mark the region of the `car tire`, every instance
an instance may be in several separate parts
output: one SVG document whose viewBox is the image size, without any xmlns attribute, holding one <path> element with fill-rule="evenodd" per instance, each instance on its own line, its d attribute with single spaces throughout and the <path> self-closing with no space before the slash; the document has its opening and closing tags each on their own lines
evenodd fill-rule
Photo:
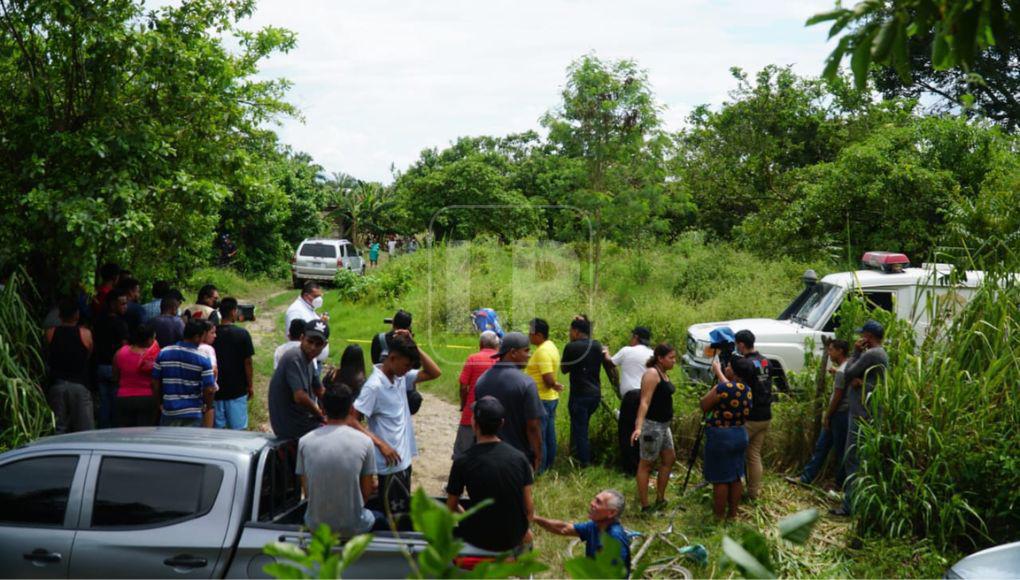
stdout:
<svg viewBox="0 0 1020 580">
<path fill-rule="evenodd" d="M 297 289 L 302 289 L 304 284 L 303 280 L 297 277 L 292 275 L 292 283 L 294 288 Z"/>
</svg>

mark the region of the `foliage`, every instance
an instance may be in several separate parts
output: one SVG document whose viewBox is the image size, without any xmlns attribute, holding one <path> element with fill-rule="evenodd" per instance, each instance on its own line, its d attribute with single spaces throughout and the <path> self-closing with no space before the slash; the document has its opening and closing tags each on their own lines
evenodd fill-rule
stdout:
<svg viewBox="0 0 1020 580">
<path fill-rule="evenodd" d="M 458 523 L 489 505 L 490 501 L 485 501 L 460 514 L 454 514 L 443 505 L 429 497 L 422 488 L 418 488 L 412 498 L 411 515 L 415 530 L 422 534 L 428 545 L 417 557 L 417 578 L 491 578 L 526 577 L 543 571 L 548 568 L 537 561 L 537 552 L 530 552 L 511 560 L 507 554 L 493 562 L 482 562 L 469 571 L 459 568 L 455 562 L 465 544 L 454 536 L 454 529 Z"/>
<path fill-rule="evenodd" d="M 678 152 L 673 163 L 675 172 L 690 190 L 697 205 L 699 226 L 726 240 L 745 218 L 793 203 L 797 200 L 797 191 L 791 191 L 788 181 L 792 171 L 833 160 L 844 147 L 863 138 L 876 128 L 889 123 L 898 124 L 911 115 L 911 105 L 903 103 L 873 104 L 866 93 L 856 91 L 839 77 L 828 82 L 797 77 L 789 67 L 767 66 L 753 77 L 735 67 L 731 72 L 739 84 L 716 112 L 705 105 L 695 108 L 688 119 L 688 128 L 678 134 Z"/>
<path fill-rule="evenodd" d="M 909 38 L 910 77 L 906 82 L 895 70 L 884 67 L 872 67 L 871 74 L 876 89 L 887 98 L 905 97 L 921 100 L 928 112 L 935 114 L 950 114 L 959 110 L 971 117 L 984 117 L 1015 133 L 1020 127 L 1020 101 L 1016 97 L 1020 91 L 1020 35 L 1010 35 L 978 54 L 968 72 L 958 68 L 939 69 L 933 66 L 931 50 L 932 33 L 920 33 Z"/>
<path fill-rule="evenodd" d="M 838 2 L 835 10 L 815 15 L 807 21 L 807 26 L 832 21 L 828 38 L 841 37 L 828 58 L 824 76 L 834 77 L 844 57 L 850 54 L 850 64 L 857 86 L 864 89 L 871 62 L 894 68 L 905 82 L 909 82 L 911 64 L 909 39 L 919 35 L 927 36 L 933 69 L 942 70 L 956 67 L 970 73 L 982 53 L 990 47 L 1009 42 L 1017 35 L 1020 22 L 1020 4 L 1014 0 L 993 0 L 982 2 L 950 0 L 895 0 L 891 2 L 861 2 L 852 9 L 844 8 Z"/>
<path fill-rule="evenodd" d="M 333 280 L 333 285 L 340 299 L 355 302 L 361 300 L 366 294 L 373 282 L 373 278 L 367 275 L 363 276 L 353 271 L 343 268 L 339 268 L 336 273 Z"/>
<path fill-rule="evenodd" d="M 330 204 L 332 208 L 330 215 L 337 224 L 341 236 L 350 240 L 360 246 L 366 234 L 378 236 L 385 234 L 393 220 L 391 213 L 396 203 L 393 190 L 375 182 L 363 182 L 355 179 L 352 184 L 344 175 L 335 175 L 330 184 L 333 198 Z"/>
<path fill-rule="evenodd" d="M 639 232 L 657 228 L 648 218 L 657 214 L 656 207 L 665 191 L 665 150 L 669 141 L 660 131 L 659 105 L 655 101 L 645 72 L 632 60 L 604 61 L 589 53 L 570 65 L 560 107 L 544 116 L 541 123 L 549 129 L 549 140 L 561 155 L 578 161 L 585 169 L 584 180 L 579 188 L 569 193 L 563 201 L 581 211 L 576 226 L 594 231 L 594 284 L 597 288 L 603 236 L 618 239 L 635 238 Z"/>
<path fill-rule="evenodd" d="M 497 234 L 509 239 L 535 233 L 539 227 L 540 211 L 530 208 L 530 203 L 514 182 L 514 135 L 504 140 L 485 138 L 462 138 L 446 150 L 429 149 L 422 151 L 420 159 L 405 172 L 399 175 L 394 185 L 400 206 L 398 213 L 440 239 L 470 239 L 481 234 Z"/>
<path fill-rule="evenodd" d="M 361 301 L 390 303 L 400 298 L 410 290 L 413 276 L 412 272 L 408 267 L 397 264 L 391 265 L 387 263 L 387 268 L 378 268 L 363 276 L 349 270 L 340 269 L 335 276 L 333 282 L 339 298 L 351 302 L 357 302 Z"/>
<path fill-rule="evenodd" d="M 723 539 L 722 547 L 727 558 L 741 573 L 746 578 L 776 578 L 776 568 L 770 555 L 772 549 L 766 537 L 757 531 L 745 530 L 738 542 L 726 535 Z M 778 526 L 780 535 L 784 540 L 797 544 L 804 544 L 809 538 L 812 530 L 819 517 L 817 509 L 811 508 L 791 515 L 781 520 Z"/>
<path fill-rule="evenodd" d="M 97 264 L 110 260 L 131 265 L 135 274 L 179 280 L 212 257 L 216 230 L 223 226 L 242 239 L 239 263 L 245 271 L 277 272 L 284 259 L 285 225 L 304 194 L 285 184 L 302 173 L 279 165 L 306 163 L 279 151 L 273 134 L 259 127 L 277 115 L 295 112 L 280 99 L 288 85 L 285 81 L 256 78 L 261 60 L 295 46 L 292 33 L 272 26 L 253 31 L 241 30 L 235 23 L 253 13 L 255 1 L 198 0 L 145 12 L 143 2 L 127 0 L 99 3 L 69 3 L 62 0 L 4 0 L 0 8 L 0 84 L 9 88 L 0 104 L 0 238 L 0 263 L 32 265 L 31 275 L 47 295 L 68 289 L 81 280 L 89 284 Z"/>
<path fill-rule="evenodd" d="M 332 532 L 327 524 L 321 524 L 313 533 L 307 550 L 292 543 L 280 542 L 267 544 L 263 550 L 266 555 L 276 558 L 276 562 L 263 566 L 263 571 L 275 578 L 284 579 L 318 578 L 323 579 L 338 579 L 349 566 L 356 562 L 372 541 L 372 534 L 364 534 L 353 537 L 344 544 L 342 551 L 333 550 L 338 544 L 338 537 Z"/>
<path fill-rule="evenodd" d="M 833 161 L 813 165 L 791 173 L 789 181 L 792 201 L 784 206 L 775 205 L 748 218 L 737 231 L 748 245 L 768 251 L 817 256 L 820 249 L 845 247 L 848 255 L 855 256 L 868 249 L 889 248 L 905 252 L 918 261 L 932 257 L 937 246 L 947 238 L 945 224 L 956 204 L 967 204 L 979 196 L 985 177 L 1010 155 L 1011 142 L 996 131 L 968 124 L 962 119 L 933 117 L 914 121 L 907 126 L 878 128 L 862 141 L 843 149 Z"/>
<path fill-rule="evenodd" d="M 991 545 L 1020 532 L 1016 489 L 1020 489 L 1020 462 L 1016 461 L 1015 442 L 1020 436 L 1020 402 L 1015 395 L 1020 377 L 1020 292 L 1015 275 L 992 272 L 951 324 L 945 314 L 957 309 L 949 295 L 935 304 L 921 304 L 935 321 L 920 349 L 915 348 L 909 325 L 886 320 L 892 341 L 886 348 L 890 354 L 890 369 L 869 400 L 873 419 L 864 425 L 859 442 L 861 469 L 854 491 L 854 508 L 861 531 L 895 537 L 925 537 L 942 547 L 957 546 L 966 549 Z"/>
<path fill-rule="evenodd" d="M 35 293 L 35 289 L 22 271 L 10 276 L 0 290 L 0 386 L 0 450 L 15 447 L 51 433 L 54 427 L 54 417 L 44 396 L 41 381 L 46 373 L 41 355 L 42 347 L 41 335 L 24 297 Z"/>
</svg>

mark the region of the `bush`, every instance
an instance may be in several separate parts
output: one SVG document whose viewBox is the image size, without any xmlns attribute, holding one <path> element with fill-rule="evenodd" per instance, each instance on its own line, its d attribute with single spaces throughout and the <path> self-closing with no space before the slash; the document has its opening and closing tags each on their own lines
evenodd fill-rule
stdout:
<svg viewBox="0 0 1020 580">
<path fill-rule="evenodd" d="M 374 279 L 367 276 L 360 275 L 350 270 L 344 269 L 338 269 L 333 281 L 335 289 L 340 299 L 355 302 L 359 301 L 366 296 L 370 288 L 373 283 Z"/>
</svg>

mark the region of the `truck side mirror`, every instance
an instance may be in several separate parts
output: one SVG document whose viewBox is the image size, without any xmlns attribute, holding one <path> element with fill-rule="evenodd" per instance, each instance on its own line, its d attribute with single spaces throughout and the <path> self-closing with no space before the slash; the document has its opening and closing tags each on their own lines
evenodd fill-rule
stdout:
<svg viewBox="0 0 1020 580">
<path fill-rule="evenodd" d="M 814 285 L 818 282 L 818 277 L 816 273 L 813 269 L 807 269 L 803 275 L 802 279 L 806 287 L 810 287 Z"/>
</svg>

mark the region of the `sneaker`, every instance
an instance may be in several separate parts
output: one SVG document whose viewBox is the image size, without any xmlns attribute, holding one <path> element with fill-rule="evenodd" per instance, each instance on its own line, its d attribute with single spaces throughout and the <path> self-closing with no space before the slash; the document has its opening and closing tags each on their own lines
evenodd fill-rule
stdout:
<svg viewBox="0 0 1020 580">
<path fill-rule="evenodd" d="M 660 499 L 650 506 L 653 511 L 659 511 L 666 508 L 668 504 L 665 499 Z"/>
<path fill-rule="evenodd" d="M 651 513 L 655 511 L 656 507 L 654 504 L 652 505 L 642 506 L 640 510 L 643 514 Z"/>
<path fill-rule="evenodd" d="M 850 516 L 850 512 L 842 507 L 831 509 L 830 508 L 829 513 L 834 516 L 845 517 Z"/>
</svg>

